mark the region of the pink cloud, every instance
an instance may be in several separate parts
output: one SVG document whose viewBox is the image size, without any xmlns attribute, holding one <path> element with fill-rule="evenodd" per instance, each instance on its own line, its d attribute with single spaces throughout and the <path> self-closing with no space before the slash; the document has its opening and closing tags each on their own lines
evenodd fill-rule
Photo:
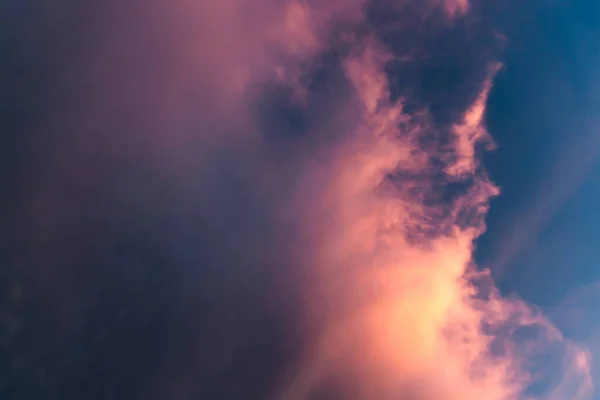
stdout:
<svg viewBox="0 0 600 400">
<path fill-rule="evenodd" d="M 280 400 L 308 400 L 315 389 L 332 379 L 348 400 L 387 399 L 506 400 L 531 398 L 527 390 L 535 375 L 529 370 L 538 353 L 549 347 L 564 355 L 566 373 L 551 377 L 559 384 L 537 397 L 546 399 L 583 398 L 589 393 L 589 358 L 584 350 L 565 340 L 536 309 L 516 299 L 504 299 L 472 264 L 473 242 L 482 232 L 489 199 L 499 191 L 479 169 L 474 147 L 487 137 L 483 124 L 486 103 L 498 65 L 492 62 L 472 105 L 450 125 L 448 146 L 419 146 L 421 140 L 438 127 L 428 110 L 408 111 L 402 101 L 391 102 L 386 62 L 399 58 L 368 29 L 365 10 L 368 4 L 362 0 L 334 1 L 235 0 L 152 2 L 128 10 L 128 15 L 101 39 L 97 49 L 79 61 L 84 82 L 96 82 L 93 90 L 77 88 L 70 98 L 77 134 L 57 146 L 64 152 L 65 143 L 76 156 L 63 158 L 49 176 L 55 179 L 101 168 L 94 158 L 106 153 L 120 160 L 139 150 L 175 189 L 175 195 L 191 196 L 198 208 L 218 201 L 211 198 L 223 157 L 240 169 L 241 180 L 267 205 L 264 218 L 282 241 L 300 238 L 287 259 L 298 271 L 280 273 L 288 278 L 302 276 L 297 288 L 301 312 L 293 317 L 306 335 L 300 358 L 286 368 L 286 373 L 275 386 L 273 398 Z M 291 156 L 275 160 L 255 112 L 268 84 L 277 83 L 293 90 L 293 105 L 305 111 L 312 105 L 306 77 L 327 51 L 336 51 L 344 93 L 337 87 L 330 90 L 325 114 L 316 112 L 304 142 L 289 140 Z M 436 6 L 452 18 L 463 18 L 470 10 L 467 1 L 447 1 L 424 4 L 424 13 Z M 61 202 L 72 189 L 68 184 L 63 192 L 46 183 L 36 201 L 62 204 L 61 212 L 68 214 L 73 210 Z M 431 204 L 425 199 L 455 181 L 467 181 L 469 187 L 442 204 Z M 95 130 L 107 120 L 127 121 L 132 130 L 116 138 Z M 518 336 L 522 327 L 536 327 L 540 337 L 523 341 Z M 340 39 L 335 37 L 335 29 L 342 25 L 354 27 Z M 82 177 L 77 189 L 86 192 L 94 179 Z M 435 180 L 434 160 L 445 163 L 440 177 Z M 410 177 L 396 184 L 389 178 L 402 173 Z M 223 219 L 234 213 L 232 209 L 217 213 Z M 256 254 L 248 244 L 240 254 Z M 296 230 L 292 236 L 284 228 L 292 226 Z"/>
</svg>

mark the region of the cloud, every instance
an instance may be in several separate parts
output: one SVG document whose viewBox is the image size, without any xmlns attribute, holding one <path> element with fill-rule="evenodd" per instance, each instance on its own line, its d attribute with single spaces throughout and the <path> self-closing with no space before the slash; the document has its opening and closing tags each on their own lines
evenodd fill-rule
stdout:
<svg viewBox="0 0 600 400">
<path fill-rule="evenodd" d="M 329 195 L 317 202 L 327 210 L 312 219 L 319 222 L 319 258 L 315 262 L 315 282 L 309 285 L 311 312 L 318 315 L 316 344 L 298 373 L 294 373 L 283 399 L 312 398 L 312 391 L 332 380 L 338 385 L 339 398 L 355 399 L 407 397 L 412 399 L 447 398 L 513 399 L 525 396 L 532 381 L 525 363 L 536 357 L 542 343 L 562 342 L 562 337 L 544 318 L 520 301 L 502 299 L 494 289 L 483 299 L 476 299 L 479 287 L 468 276 L 475 273 L 470 266 L 473 239 L 481 232 L 481 225 L 472 223 L 461 227 L 460 214 L 473 213 L 477 221 L 485 213 L 487 201 L 498 191 L 483 175 L 476 175 L 475 142 L 484 136 L 481 123 L 485 98 L 490 88 L 489 78 L 484 82 L 480 93 L 451 131 L 456 137 L 454 158 L 447 148 L 422 150 L 413 144 L 431 128 L 420 121 L 404 132 L 397 127 L 412 117 L 403 114 L 402 103 L 390 104 L 383 65 L 389 55 L 375 44 L 368 41 L 358 45 L 358 52 L 347 60 L 346 72 L 363 104 L 363 121 L 350 136 L 350 150 L 342 152 L 329 186 Z M 412 189 L 421 182 L 402 182 L 391 189 L 388 176 L 399 173 L 434 175 L 432 161 L 438 157 L 446 162 L 446 185 L 465 173 L 475 183 L 444 206 L 426 207 L 422 196 L 439 189 L 428 182 L 416 196 Z M 518 338 L 521 328 L 539 329 L 539 337 L 521 342 Z M 589 372 L 583 360 L 576 365 L 584 379 Z M 569 350 L 583 358 L 581 351 L 575 347 Z M 419 235 L 422 228 L 429 232 L 425 237 Z M 582 394 L 588 395 L 586 379 Z M 408 240 L 416 233 L 418 241 Z M 496 354 L 496 345 L 503 349 Z M 423 226 L 434 220 L 433 226 Z"/>
<path fill-rule="evenodd" d="M 592 355 L 591 362 L 594 382 L 598 382 L 597 354 L 599 350 L 599 344 L 600 333 L 598 330 L 598 320 L 596 316 L 596 306 L 600 288 L 597 281 L 571 290 L 562 300 L 559 305 L 553 308 L 548 312 L 554 324 L 563 331 L 566 337 L 584 344 L 589 350 Z"/>
<path fill-rule="evenodd" d="M 231 398 L 299 400 L 315 398 L 373 399 L 377 398 L 497 400 L 554 396 L 588 394 L 588 361 L 583 350 L 564 339 L 533 306 L 501 297 L 486 274 L 472 265 L 473 241 L 483 230 L 489 199 L 499 193 L 477 160 L 478 146 L 490 143 L 481 121 L 498 64 L 473 48 L 457 58 L 451 51 L 473 43 L 467 2 L 401 3 L 354 1 L 153 1 L 140 4 L 134 1 L 107 4 L 85 14 L 94 23 L 78 27 L 87 44 L 69 50 L 61 61 L 63 78 L 53 84 L 54 103 L 46 112 L 52 116 L 39 129 L 52 132 L 45 148 L 26 148 L 29 185 L 20 195 L 31 200 L 19 211 L 25 216 L 25 249 L 16 255 L 30 282 L 27 292 L 33 314 L 22 315 L 25 333 L 13 357 L 22 363 L 16 393 L 32 386 L 47 398 Z M 446 68 L 461 71 L 447 80 L 449 95 L 438 101 L 442 89 L 425 84 Z M 541 358 L 554 356 L 567 373 L 534 369 Z M 421 71 L 423 76 L 405 86 L 398 83 L 402 72 Z M 562 384 L 535 389 L 540 374 Z M 416 29 L 431 25 L 431 31 L 420 36 Z M 386 13 L 395 21 L 382 30 Z M 437 68 L 426 67 L 434 58 Z"/>
</svg>

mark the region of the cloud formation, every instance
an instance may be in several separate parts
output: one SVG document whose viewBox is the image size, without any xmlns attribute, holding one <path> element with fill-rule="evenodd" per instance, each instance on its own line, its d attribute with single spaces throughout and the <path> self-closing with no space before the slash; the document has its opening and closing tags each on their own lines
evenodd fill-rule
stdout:
<svg viewBox="0 0 600 400">
<path fill-rule="evenodd" d="M 486 273 L 472 265 L 473 240 L 482 233 L 489 199 L 499 193 L 478 162 L 477 154 L 491 141 L 482 125 L 486 100 L 500 64 L 477 46 L 469 16 L 475 6 L 464 1 L 404 2 L 261 0 L 138 2 L 134 0 L 73 9 L 71 18 L 61 9 L 51 10 L 71 23 L 85 41 L 68 48 L 53 88 L 54 104 L 48 105 L 44 145 L 28 148 L 27 186 L 20 194 L 32 200 L 23 206 L 25 249 L 14 256 L 28 281 L 27 295 L 36 314 L 24 316 L 24 329 L 36 332 L 19 338 L 12 357 L 21 364 L 14 393 L 35 387 L 42 398 L 247 399 L 479 399 L 484 400 L 584 398 L 590 393 L 588 353 L 566 340 L 534 307 L 500 296 Z M 428 87 L 437 73 L 460 71 Z M 542 368 L 549 357 L 565 372 Z M 469 47 L 458 55 L 447 50 Z"/>
</svg>

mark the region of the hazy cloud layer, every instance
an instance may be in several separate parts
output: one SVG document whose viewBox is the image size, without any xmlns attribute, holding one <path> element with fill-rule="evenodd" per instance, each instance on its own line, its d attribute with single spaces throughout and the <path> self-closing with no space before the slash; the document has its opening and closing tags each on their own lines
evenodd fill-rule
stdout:
<svg viewBox="0 0 600 400">
<path fill-rule="evenodd" d="M 499 67 L 500 36 L 487 31 L 475 4 L 455 0 L 421 2 L 248 0 L 194 1 L 129 1 L 49 7 L 41 13 L 14 5 L 10 12 L 27 22 L 29 52 L 47 62 L 24 78 L 41 77 L 44 104 L 33 110 L 23 100 L 23 111 L 34 123 L 21 123 L 15 110 L 10 133 L 27 135 L 11 165 L 23 183 L 7 182 L 12 190 L 5 224 L 8 274 L 18 296 L 7 300 L 20 327 L 8 336 L 6 391 L 16 398 L 73 399 L 352 399 L 583 399 L 591 393 L 588 352 L 567 341 L 533 306 L 499 296 L 486 272 L 472 266 L 473 240 L 482 233 L 489 199 L 499 193 L 479 163 L 477 155 L 494 144 L 482 125 L 486 100 Z"/>
</svg>

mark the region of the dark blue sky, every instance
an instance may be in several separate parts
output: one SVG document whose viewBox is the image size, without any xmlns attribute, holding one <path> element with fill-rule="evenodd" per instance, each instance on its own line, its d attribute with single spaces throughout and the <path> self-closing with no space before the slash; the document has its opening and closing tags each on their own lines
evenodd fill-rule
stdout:
<svg viewBox="0 0 600 400">
<path fill-rule="evenodd" d="M 502 193 L 492 204 L 488 219 L 488 231 L 479 241 L 478 260 L 494 269 L 501 287 L 507 291 L 516 291 L 522 296 L 537 303 L 556 304 L 568 290 L 600 277 L 598 232 L 600 228 L 600 215 L 596 209 L 600 199 L 600 168 L 593 155 L 597 153 L 593 137 L 600 135 L 600 125 L 597 121 L 597 109 L 600 105 L 600 3 L 592 1 L 556 2 L 535 5 L 525 1 L 524 9 L 516 12 L 517 6 L 498 18 L 508 39 L 503 59 L 505 67 L 498 76 L 489 100 L 487 117 L 488 127 L 500 148 L 485 157 L 485 164 L 495 182 L 501 187 Z M 495 269 L 494 263 L 506 249 L 513 230 L 526 231 L 525 239 L 503 264 Z"/>
</svg>

